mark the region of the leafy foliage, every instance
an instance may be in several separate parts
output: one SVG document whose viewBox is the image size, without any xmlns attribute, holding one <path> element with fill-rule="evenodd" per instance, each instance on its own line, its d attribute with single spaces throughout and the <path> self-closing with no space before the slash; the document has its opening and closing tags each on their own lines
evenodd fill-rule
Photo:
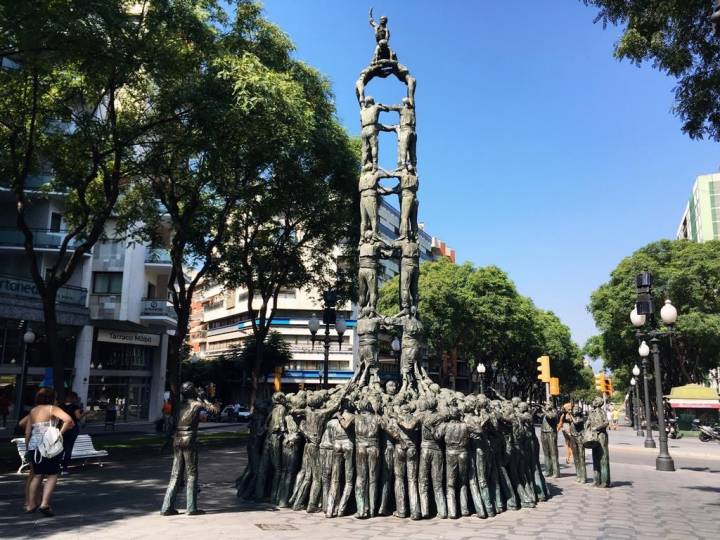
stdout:
<svg viewBox="0 0 720 540">
<path fill-rule="evenodd" d="M 671 344 L 665 339 L 660 343 L 665 387 L 701 381 L 709 369 L 717 366 L 720 355 L 720 241 L 697 243 L 684 240 L 664 240 L 649 244 L 622 260 L 611 274 L 609 281 L 592 293 L 589 309 L 601 334 L 590 339 L 586 345 L 586 351 L 593 356 L 603 358 L 605 366 L 613 370 L 624 369 L 623 383 L 627 384 L 629 368 L 639 361 L 637 350 L 638 346 L 634 328 L 629 321 L 629 314 L 636 300 L 635 275 L 647 269 L 653 274 L 653 287 L 658 311 L 666 297 L 671 299 L 679 314 L 676 326 L 677 333 Z"/>
<path fill-rule="evenodd" d="M 583 0 L 584 4 L 599 7 L 599 12 L 595 21 L 624 27 L 623 35 L 615 46 L 615 56 L 620 59 L 627 59 L 639 65 L 650 61 L 654 67 L 677 79 L 674 110 L 683 122 L 683 131 L 693 138 L 709 137 L 720 141 L 720 41 L 714 34 L 710 20 L 713 4 L 710 0 Z"/>
<path fill-rule="evenodd" d="M 456 265 L 446 259 L 421 264 L 419 284 L 419 311 L 425 326 L 430 355 L 438 360 L 444 352 L 455 351 L 473 367 L 482 362 L 487 366 L 486 380 L 492 383 L 501 375 L 507 381 L 514 375 L 518 380 L 519 387 L 528 389 L 536 385 L 536 359 L 543 354 L 551 355 L 553 376 L 559 376 L 564 393 L 586 385 L 588 377 L 581 375 L 582 363 L 579 349 L 572 340 L 569 329 L 552 313 L 536 308 L 531 300 L 519 294 L 512 282 L 502 270 L 493 266 L 477 268 L 470 264 Z M 399 279 L 397 276 L 382 286 L 379 307 L 382 312 L 390 313 L 398 310 L 398 295 Z"/>
</svg>

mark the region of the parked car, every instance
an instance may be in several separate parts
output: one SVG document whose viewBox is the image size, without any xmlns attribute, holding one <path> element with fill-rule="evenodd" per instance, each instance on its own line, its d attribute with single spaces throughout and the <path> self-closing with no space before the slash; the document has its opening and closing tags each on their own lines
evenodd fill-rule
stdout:
<svg viewBox="0 0 720 540">
<path fill-rule="evenodd" d="M 229 404 L 220 412 L 220 421 L 227 422 L 248 422 L 251 415 L 250 410 L 245 406 L 238 404 Z"/>
</svg>

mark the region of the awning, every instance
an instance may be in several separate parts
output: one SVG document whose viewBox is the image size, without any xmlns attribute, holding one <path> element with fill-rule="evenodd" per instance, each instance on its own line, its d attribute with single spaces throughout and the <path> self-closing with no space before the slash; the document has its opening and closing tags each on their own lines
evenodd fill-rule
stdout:
<svg viewBox="0 0 720 540">
<path fill-rule="evenodd" d="M 720 397 L 715 389 L 696 384 L 689 384 L 678 387 L 673 387 L 670 394 L 667 397 L 672 408 L 688 408 L 711 409 L 720 409 Z"/>
<path fill-rule="evenodd" d="M 670 399 L 669 401 L 672 408 L 683 409 L 681 408 L 696 409 L 720 409 L 720 402 L 713 400 L 686 400 Z"/>
</svg>

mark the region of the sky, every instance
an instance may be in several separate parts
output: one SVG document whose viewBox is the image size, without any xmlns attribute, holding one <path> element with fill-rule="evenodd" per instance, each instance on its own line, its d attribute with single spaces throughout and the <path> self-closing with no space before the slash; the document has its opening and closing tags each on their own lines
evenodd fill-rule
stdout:
<svg viewBox="0 0 720 540">
<path fill-rule="evenodd" d="M 458 262 L 468 261 L 477 266 L 495 265 L 507 272 L 521 293 L 532 298 L 538 307 L 555 312 L 569 328 L 580 346 L 597 331 L 587 307 L 591 293 L 606 280 L 621 259 L 648 243 L 663 238 L 673 238 L 696 175 L 718 171 L 720 159 L 716 142 L 689 140 L 672 111 L 674 81 L 648 65 L 639 67 L 612 57 L 619 30 L 592 23 L 597 11 L 576 0 L 505 2 L 485 0 L 372 0 L 375 16 L 386 15 L 391 33 L 390 46 L 418 80 L 416 94 L 420 219 L 427 231 L 457 250 Z M 359 135 L 359 111 L 353 88 L 359 73 L 371 60 L 375 42 L 366 16 L 371 3 L 352 0 L 265 0 L 266 17 L 283 29 L 297 46 L 295 56 L 320 70 L 332 83 L 339 119 L 352 135 Z M 365 92 L 383 103 L 400 103 L 406 87 L 392 78 L 372 81 Z M 380 165 L 392 170 L 395 160 L 394 134 L 385 134 L 380 151 Z M 395 123 L 396 114 L 382 117 L 383 123 Z"/>
</svg>

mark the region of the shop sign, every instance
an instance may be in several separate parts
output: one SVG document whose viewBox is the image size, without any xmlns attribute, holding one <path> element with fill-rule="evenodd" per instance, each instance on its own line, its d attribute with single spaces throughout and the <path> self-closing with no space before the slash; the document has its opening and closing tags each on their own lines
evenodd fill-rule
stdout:
<svg viewBox="0 0 720 540">
<path fill-rule="evenodd" d="M 98 333 L 97 340 L 102 342 L 121 343 L 133 345 L 154 346 L 159 346 L 160 342 L 160 335 L 152 334 L 118 331 L 101 329 Z"/>
</svg>

